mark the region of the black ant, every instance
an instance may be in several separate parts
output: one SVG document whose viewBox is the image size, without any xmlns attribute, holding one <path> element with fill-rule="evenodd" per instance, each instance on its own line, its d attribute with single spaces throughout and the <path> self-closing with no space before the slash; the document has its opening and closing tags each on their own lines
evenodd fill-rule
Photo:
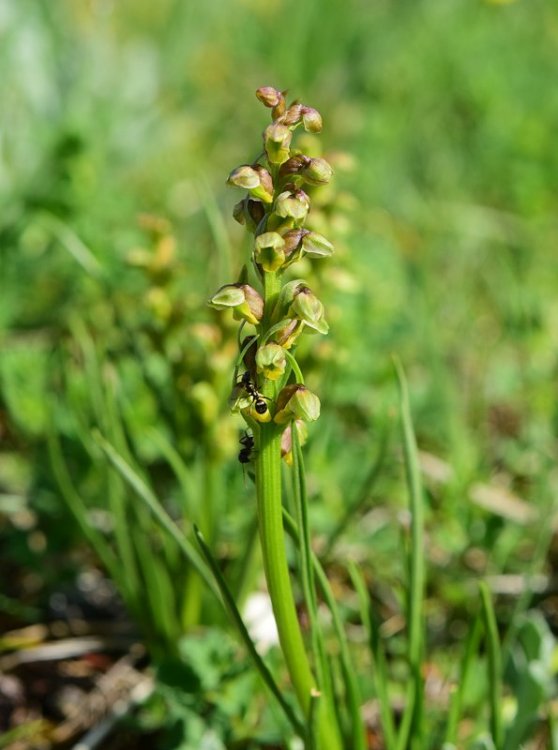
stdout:
<svg viewBox="0 0 558 750">
<path fill-rule="evenodd" d="M 243 446 L 239 452 L 238 459 L 241 464 L 246 464 L 250 462 L 252 458 L 252 453 L 254 446 L 254 437 L 246 432 L 240 439 L 239 443 Z"/>
<path fill-rule="evenodd" d="M 264 414 L 268 411 L 268 407 L 266 403 L 266 399 L 257 389 L 250 377 L 250 373 L 246 370 L 241 377 L 237 384 L 243 388 L 249 395 L 253 399 L 255 411 L 260 415 Z"/>
</svg>

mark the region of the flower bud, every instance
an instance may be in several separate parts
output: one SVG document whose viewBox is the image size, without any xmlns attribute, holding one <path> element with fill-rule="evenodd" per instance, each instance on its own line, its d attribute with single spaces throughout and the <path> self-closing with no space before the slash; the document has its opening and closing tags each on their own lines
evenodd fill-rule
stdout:
<svg viewBox="0 0 558 750">
<path fill-rule="evenodd" d="M 318 397 L 301 384 L 292 384 L 284 387 L 279 394 L 277 401 L 277 408 L 274 420 L 277 424 L 284 424 L 295 419 L 300 419 L 304 421 L 315 421 L 319 418 L 320 412 L 320 402 Z"/>
<path fill-rule="evenodd" d="M 331 256 L 334 251 L 334 247 L 327 239 L 317 232 L 310 231 L 304 234 L 302 238 L 302 252 L 312 258 L 322 258 Z"/>
<path fill-rule="evenodd" d="M 254 168 L 260 179 L 260 184 L 258 189 L 251 191 L 252 196 L 261 200 L 266 203 L 272 202 L 274 189 L 273 183 L 271 175 L 264 167 L 257 163 Z"/>
<path fill-rule="evenodd" d="M 271 176 L 265 168 L 258 164 L 253 166 L 247 165 L 242 165 L 231 172 L 227 181 L 227 183 L 250 191 L 251 196 L 266 203 L 272 202 L 273 196 L 273 185 Z"/>
<path fill-rule="evenodd" d="M 282 164 L 279 170 L 279 175 L 283 177 L 289 175 L 295 175 L 300 174 L 303 168 L 310 162 L 310 158 L 303 154 L 296 154 L 290 157 L 287 161 Z"/>
<path fill-rule="evenodd" d="M 241 165 L 233 170 L 230 174 L 227 180 L 227 184 L 233 185 L 245 189 L 250 190 L 256 188 L 260 185 L 260 178 L 258 173 L 251 165 Z"/>
<path fill-rule="evenodd" d="M 303 222 L 307 215 L 310 208 L 310 201 L 308 195 L 302 190 L 296 190 L 290 191 L 288 190 L 281 193 L 277 198 L 274 205 L 274 212 L 282 218 L 291 218 L 298 222 Z"/>
<path fill-rule="evenodd" d="M 284 318 L 288 317 L 287 312 L 297 293 L 299 288 L 305 285 L 304 281 L 300 279 L 294 279 L 283 286 L 279 294 L 279 296 L 273 312 L 273 322 L 278 321 Z"/>
<path fill-rule="evenodd" d="M 323 305 L 320 301 L 307 286 L 301 284 L 298 288 L 288 312 L 289 316 L 303 321 L 306 325 L 322 334 L 326 334 L 329 329 L 328 325 L 324 318 L 324 309 Z"/>
<path fill-rule="evenodd" d="M 292 131 L 286 126 L 277 122 L 268 126 L 264 132 L 264 146 L 269 162 L 273 164 L 282 164 L 288 159 L 290 154 L 289 149 L 292 138 Z"/>
<path fill-rule="evenodd" d="M 290 349 L 296 341 L 302 332 L 304 325 L 301 321 L 294 319 L 288 319 L 285 323 L 279 330 L 277 330 L 273 336 L 274 340 L 285 349 Z"/>
<path fill-rule="evenodd" d="M 281 115 L 280 122 L 288 126 L 293 126 L 297 124 L 301 121 L 303 108 L 301 104 L 297 103 L 294 103 Z"/>
<path fill-rule="evenodd" d="M 233 317 L 237 320 L 245 320 L 250 323 L 256 325 L 261 321 L 263 314 L 263 299 L 257 291 L 247 284 L 231 284 L 222 286 L 209 301 L 210 305 L 218 310 L 233 309 Z"/>
<path fill-rule="evenodd" d="M 286 108 L 286 104 L 285 95 L 287 94 L 287 90 L 280 91 L 280 95 L 277 102 L 277 103 L 272 110 L 272 117 L 274 121 L 278 120 L 284 113 Z"/>
<path fill-rule="evenodd" d="M 307 132 L 314 133 L 319 133 L 322 129 L 322 119 L 320 113 L 316 109 L 309 107 L 302 107 L 302 119 L 304 128 Z"/>
<path fill-rule="evenodd" d="M 249 198 L 247 198 L 246 201 L 247 216 L 249 217 L 254 227 L 257 228 L 260 223 L 265 215 L 265 209 L 263 205 L 260 201 Z"/>
<path fill-rule="evenodd" d="M 330 180 L 333 174 L 333 170 L 326 160 L 318 157 L 319 158 L 311 158 L 300 172 L 306 182 L 312 185 L 320 185 L 327 184 Z"/>
<path fill-rule="evenodd" d="M 241 200 L 233 206 L 233 211 L 232 213 L 233 217 L 239 224 L 244 225 L 246 224 L 245 207 L 245 201 Z"/>
<path fill-rule="evenodd" d="M 276 107 L 280 103 L 283 98 L 283 96 L 281 92 L 275 88 L 270 86 L 264 86 L 256 89 L 256 95 L 260 102 L 262 102 L 266 107 L 271 108 Z"/>
<path fill-rule="evenodd" d="M 284 253 L 285 251 L 285 266 L 289 265 L 300 258 L 302 251 L 302 240 L 305 235 L 309 234 L 309 230 L 301 228 L 296 228 L 286 232 L 283 236 L 285 244 Z"/>
<path fill-rule="evenodd" d="M 261 221 L 265 215 L 265 209 L 261 201 L 252 198 L 248 196 L 235 205 L 233 209 L 233 216 L 238 223 L 245 225 L 248 230 L 255 233 Z"/>
<path fill-rule="evenodd" d="M 284 247 L 285 243 L 281 235 L 276 232 L 266 232 L 256 237 L 254 253 L 255 261 L 265 272 L 273 272 L 282 267 L 285 259 Z"/>
<path fill-rule="evenodd" d="M 256 355 L 256 361 L 257 371 L 263 374 L 266 379 L 273 380 L 277 380 L 282 376 L 286 368 L 286 358 L 284 349 L 279 344 L 270 343 L 258 348 Z"/>
</svg>

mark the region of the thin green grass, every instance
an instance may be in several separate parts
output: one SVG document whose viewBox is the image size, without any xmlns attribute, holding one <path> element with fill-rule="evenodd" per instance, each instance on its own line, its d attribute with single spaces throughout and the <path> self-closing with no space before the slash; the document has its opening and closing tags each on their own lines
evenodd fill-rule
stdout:
<svg viewBox="0 0 558 750">
<path fill-rule="evenodd" d="M 423 610 L 425 583 L 424 518 L 424 503 L 422 485 L 406 380 L 401 364 L 395 360 L 399 391 L 402 432 L 411 524 L 411 533 L 407 562 L 407 612 L 408 646 L 407 658 L 410 670 L 405 699 L 405 707 L 397 739 L 396 750 L 405 750 L 409 747 L 420 747 L 424 736 L 423 680 L 421 672 L 421 667 L 424 650 L 424 633 Z"/>
<path fill-rule="evenodd" d="M 488 693 L 490 712 L 490 728 L 495 750 L 503 750 L 504 742 L 504 733 L 502 715 L 502 657 L 494 609 L 489 589 L 485 582 L 481 582 L 479 586 L 482 606 L 482 613 L 486 638 L 488 677 Z"/>
</svg>

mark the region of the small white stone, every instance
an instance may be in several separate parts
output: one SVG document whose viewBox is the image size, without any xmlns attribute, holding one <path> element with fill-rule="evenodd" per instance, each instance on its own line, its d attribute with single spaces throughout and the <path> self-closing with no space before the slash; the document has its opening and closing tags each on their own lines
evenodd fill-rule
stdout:
<svg viewBox="0 0 558 750">
<path fill-rule="evenodd" d="M 243 613 L 243 618 L 245 622 L 249 633 L 259 653 L 264 654 L 273 646 L 278 644 L 279 641 L 277 628 L 272 608 L 271 600 L 268 594 L 263 592 L 255 592 L 249 596 L 246 602 Z"/>
</svg>

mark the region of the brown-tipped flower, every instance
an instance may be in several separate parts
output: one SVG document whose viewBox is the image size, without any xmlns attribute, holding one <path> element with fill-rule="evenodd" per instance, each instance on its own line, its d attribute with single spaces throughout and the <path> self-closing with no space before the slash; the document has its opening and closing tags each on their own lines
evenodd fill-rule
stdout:
<svg viewBox="0 0 558 750">
<path fill-rule="evenodd" d="M 245 203 L 244 199 L 235 204 L 232 213 L 233 217 L 239 224 L 244 225 L 246 224 L 245 207 Z"/>
<path fill-rule="evenodd" d="M 282 115 L 280 119 L 280 122 L 288 126 L 292 126 L 297 125 L 301 121 L 302 117 L 303 108 L 301 104 L 297 103 L 293 103 Z"/>
<path fill-rule="evenodd" d="M 248 198 L 246 200 L 246 210 L 247 216 L 249 216 L 254 228 L 257 228 L 260 223 L 265 215 L 265 209 L 263 205 L 260 201 Z"/>
<path fill-rule="evenodd" d="M 285 125 L 278 122 L 274 122 L 265 129 L 264 134 L 264 146 L 269 162 L 273 164 L 283 164 L 289 157 L 290 153 L 289 149 L 292 138 L 292 131 Z"/>
<path fill-rule="evenodd" d="M 263 194 L 258 194 L 254 191 L 252 191 L 253 197 L 258 198 L 267 203 L 272 202 L 274 189 L 273 182 L 271 175 L 261 164 L 255 164 L 254 168 L 258 175 L 260 180 L 260 188 Z"/>
<path fill-rule="evenodd" d="M 264 305 L 262 297 L 257 291 L 247 284 L 230 284 L 222 286 L 209 301 L 210 305 L 218 310 L 233 309 L 233 317 L 237 320 L 245 320 L 250 323 L 256 325 L 261 321 L 263 314 L 263 309 Z"/>
<path fill-rule="evenodd" d="M 296 342 L 304 327 L 304 325 L 302 321 L 295 319 L 286 319 L 284 325 L 273 334 L 273 339 L 285 349 L 290 349 Z"/>
<path fill-rule="evenodd" d="M 265 214 L 265 209 L 261 201 L 252 198 L 248 196 L 235 205 L 233 209 L 233 216 L 237 222 L 241 224 L 254 234 Z"/>
<path fill-rule="evenodd" d="M 281 92 L 277 89 L 270 86 L 264 86 L 256 89 L 256 95 L 260 102 L 262 102 L 266 107 L 271 108 L 276 107 L 281 101 L 284 98 Z"/>
<path fill-rule="evenodd" d="M 320 399 L 303 385 L 298 383 L 285 386 L 281 391 L 277 399 L 277 407 L 274 421 L 278 424 L 285 424 L 293 420 L 298 419 L 305 421 L 315 421 L 319 418 L 320 412 Z"/>
<path fill-rule="evenodd" d="M 264 377 L 270 380 L 277 380 L 284 374 L 286 367 L 286 359 L 285 350 L 278 344 L 270 343 L 258 348 L 256 355 L 256 361 L 257 371 L 263 374 Z"/>
<path fill-rule="evenodd" d="M 314 133 L 319 133 L 322 129 L 322 118 L 319 112 L 313 108 L 304 106 L 302 109 L 302 119 L 304 128 L 307 132 Z"/>
<path fill-rule="evenodd" d="M 326 184 L 330 181 L 334 171 L 326 160 L 318 157 L 319 158 L 311 158 L 306 164 L 301 171 L 301 174 L 306 182 L 312 185 L 321 185 Z"/>
<path fill-rule="evenodd" d="M 285 177 L 283 176 L 300 174 L 302 170 L 310 161 L 310 157 L 303 154 L 296 154 L 290 157 L 287 161 L 282 164 L 279 171 L 280 176 Z"/>
<path fill-rule="evenodd" d="M 303 284 L 299 284 L 295 292 L 294 297 L 288 312 L 289 317 L 297 318 L 305 323 L 305 325 L 318 332 L 324 334 L 328 333 L 329 327 L 324 317 L 324 306 L 308 287 Z"/>
<path fill-rule="evenodd" d="M 283 236 L 285 246 L 284 250 L 285 254 L 285 266 L 289 265 L 299 259 L 302 253 L 302 240 L 305 235 L 309 234 L 309 230 L 301 228 L 297 228 L 287 231 Z"/>
<path fill-rule="evenodd" d="M 251 165 L 242 165 L 235 168 L 230 174 L 227 180 L 227 184 L 228 184 L 249 190 L 256 188 L 260 185 L 260 178 L 258 173 Z"/>
<path fill-rule="evenodd" d="M 228 184 L 248 190 L 251 196 L 266 203 L 272 202 L 273 198 L 273 184 L 271 176 L 267 170 L 259 164 L 252 165 L 241 165 L 232 171 L 227 181 Z"/>
<path fill-rule="evenodd" d="M 304 222 L 310 208 L 310 200 L 307 194 L 303 190 L 297 189 L 295 190 L 288 190 L 281 193 L 276 199 L 274 206 L 274 213 L 283 218 L 291 218 L 296 222 Z"/>
<path fill-rule="evenodd" d="M 266 232 L 256 237 L 254 253 L 254 257 L 257 264 L 266 272 L 273 272 L 279 270 L 283 264 L 285 259 L 284 247 L 285 243 L 281 235 L 276 232 Z"/>
<path fill-rule="evenodd" d="M 279 294 L 279 296 L 273 312 L 273 319 L 277 321 L 288 317 L 287 312 L 295 297 L 299 289 L 306 285 L 302 279 L 294 279 L 283 286 Z"/>
</svg>

